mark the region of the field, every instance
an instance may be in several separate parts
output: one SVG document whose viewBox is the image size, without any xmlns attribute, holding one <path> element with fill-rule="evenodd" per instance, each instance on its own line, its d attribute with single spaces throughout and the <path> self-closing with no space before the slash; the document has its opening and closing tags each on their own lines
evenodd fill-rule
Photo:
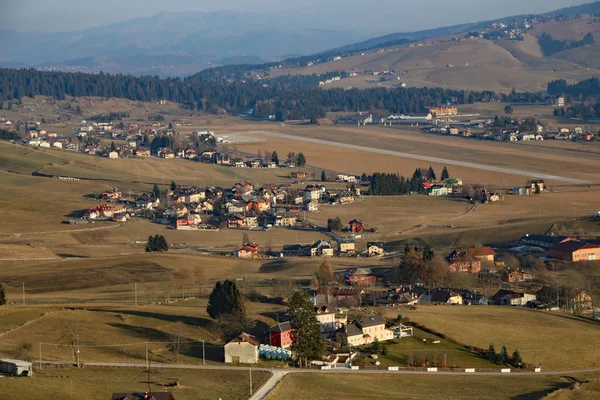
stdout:
<svg viewBox="0 0 600 400">
<path fill-rule="evenodd" d="M 541 365 L 544 370 L 557 370 L 587 368 L 598 365 L 600 358 L 600 326 L 596 323 L 565 316 L 559 316 L 547 313 L 511 307 L 489 306 L 457 307 L 447 306 L 421 306 L 415 311 L 401 310 L 402 315 L 420 323 L 427 327 L 441 332 L 459 342 L 487 349 L 491 342 L 497 351 L 505 345 L 510 353 L 518 348 L 525 362 L 530 364 Z M 488 295 L 492 295 L 497 289 L 488 290 Z"/>
<path fill-rule="evenodd" d="M 523 184 L 523 180 L 543 174 L 550 174 L 561 177 L 597 182 L 600 178 L 600 167 L 596 161 L 597 154 L 558 148 L 525 146 L 427 134 L 404 128 L 359 127 L 340 126 L 324 127 L 295 127 L 289 126 L 284 129 L 272 128 L 271 133 L 249 132 L 247 136 L 263 139 L 264 143 L 240 143 L 236 145 L 239 150 L 256 154 L 259 149 L 272 149 L 283 155 L 294 149 L 301 148 L 310 165 L 326 169 L 356 174 L 378 172 L 396 172 L 406 176 L 412 176 L 415 168 L 428 168 L 430 164 L 436 171 L 441 171 L 444 165 L 448 166 L 451 176 L 458 177 L 469 183 L 495 184 L 505 188 L 511 185 Z M 447 161 L 427 161 L 386 154 L 377 154 L 357 148 L 331 147 L 330 151 L 323 152 L 327 142 L 406 153 L 416 156 L 433 158 Z M 472 166 L 465 166 L 462 162 L 520 171 L 522 175 L 486 170 Z M 575 160 L 582 167 L 575 170 L 570 167 Z M 306 139 L 323 141 L 315 143 Z"/>
<path fill-rule="evenodd" d="M 270 400 L 292 395 L 300 395 L 304 398 L 319 399 L 330 399 L 334 392 L 336 398 L 369 399 L 434 399 L 438 398 L 453 399 L 517 399 L 528 400 L 539 399 L 556 390 L 571 387 L 573 379 L 586 380 L 598 379 L 598 375 L 576 375 L 572 378 L 557 376 L 517 376 L 503 377 L 469 376 L 443 376 L 389 375 L 343 374 L 288 374 L 265 399 Z M 556 398 L 569 398 L 567 397 L 552 397 Z"/>
<path fill-rule="evenodd" d="M 110 398 L 112 393 L 125 392 L 162 392 L 165 385 L 174 380 L 179 379 L 180 387 L 167 389 L 179 400 L 214 399 L 222 398 L 224 399 L 241 400 L 248 398 L 249 388 L 249 376 L 247 371 L 232 371 L 152 369 L 149 375 L 143 369 L 123 368 L 108 368 L 86 367 L 85 369 L 67 368 L 45 368 L 36 372 L 35 377 L 30 379 L 16 378 L 2 378 L 3 399 L 10 400 L 16 400 L 25 398 L 35 400 L 52 397 L 59 398 L 82 398 L 100 400 Z M 269 378 L 270 374 L 262 371 L 252 371 L 254 389 L 258 388 Z"/>
</svg>

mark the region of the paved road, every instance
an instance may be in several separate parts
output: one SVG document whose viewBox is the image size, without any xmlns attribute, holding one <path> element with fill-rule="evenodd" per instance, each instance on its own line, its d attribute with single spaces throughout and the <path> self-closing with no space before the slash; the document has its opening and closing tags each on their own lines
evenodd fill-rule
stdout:
<svg viewBox="0 0 600 400">
<path fill-rule="evenodd" d="M 474 163 L 440 158 L 415 154 L 356 145 L 306 137 L 283 134 L 265 131 L 258 131 L 238 132 L 234 135 L 239 136 L 244 134 L 256 134 L 286 139 L 325 145 L 332 147 L 337 147 L 399 157 L 431 162 L 477 169 L 495 172 L 524 176 L 530 178 L 538 178 L 578 184 L 589 183 L 589 181 L 530 171 L 525 171 L 509 168 Z"/>
<path fill-rule="evenodd" d="M 487 376 L 494 375 L 498 376 L 523 375 L 570 375 L 579 373 L 600 372 L 600 367 L 590 368 L 577 370 L 555 371 L 545 371 L 537 373 L 532 371 L 518 372 L 513 374 L 499 372 L 472 372 L 472 373 L 449 371 L 430 372 L 426 371 L 401 370 L 397 371 L 381 370 L 352 370 L 348 368 L 340 368 L 329 370 L 322 370 L 312 369 L 308 370 L 300 369 L 255 368 L 218 365 L 195 365 L 173 364 L 160 364 L 152 363 L 151 368 L 178 369 L 209 370 L 239 370 L 243 371 L 256 370 L 269 372 L 273 375 L 268 381 L 253 393 L 249 400 L 263 400 L 269 393 L 287 374 L 294 373 L 318 373 L 322 374 L 341 373 L 368 374 L 432 375 L 452 375 L 459 376 L 472 375 Z M 119 363 L 97 362 L 84 362 L 84 366 L 117 367 L 125 367 L 146 368 L 146 364 L 142 363 Z M 75 362 L 59 361 L 42 361 L 42 364 L 51 365 L 75 365 Z M 34 363 L 34 367 L 39 367 L 39 361 Z"/>
</svg>

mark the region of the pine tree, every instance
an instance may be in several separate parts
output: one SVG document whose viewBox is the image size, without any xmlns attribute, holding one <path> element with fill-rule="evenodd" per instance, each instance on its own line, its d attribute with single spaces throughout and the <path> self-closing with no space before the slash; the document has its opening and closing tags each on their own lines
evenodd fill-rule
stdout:
<svg viewBox="0 0 600 400">
<path fill-rule="evenodd" d="M 367 174 L 363 172 L 361 176 L 361 182 L 368 182 L 368 178 Z"/>
<path fill-rule="evenodd" d="M 224 317 L 232 317 L 243 321 L 246 317 L 246 311 L 243 297 L 241 293 L 234 282 L 226 279 L 224 282 L 218 281 L 210 295 L 207 306 L 207 311 L 211 318 L 216 319 Z"/>
<path fill-rule="evenodd" d="M 432 260 L 434 258 L 435 254 L 433 250 L 427 245 L 426 245 L 422 255 L 423 259 L 423 260 L 427 262 Z"/>
<path fill-rule="evenodd" d="M 512 355 L 511 359 L 511 363 L 514 367 L 521 368 L 523 367 L 523 362 L 522 358 L 518 349 L 515 349 L 515 350 Z"/>
<path fill-rule="evenodd" d="M 147 240 L 146 248 L 146 252 L 151 252 L 155 251 L 156 246 L 155 241 L 155 237 L 153 236 L 149 236 Z"/>
<path fill-rule="evenodd" d="M 279 160 L 278 155 L 276 151 L 273 151 L 272 155 L 271 156 L 271 161 L 275 163 L 277 165 L 279 164 Z"/>
<path fill-rule="evenodd" d="M 442 172 L 441 179 L 443 182 L 446 179 L 450 178 L 448 171 L 446 166 L 444 166 L 444 168 Z"/>
<path fill-rule="evenodd" d="M 170 185 L 170 191 L 171 189 L 173 191 L 177 189 L 177 184 L 174 182 L 176 181 L 172 181 Z"/>
<path fill-rule="evenodd" d="M 306 161 L 305 157 L 303 153 L 299 153 L 297 157 L 297 165 L 300 166 L 304 166 L 306 165 Z"/>
<path fill-rule="evenodd" d="M 327 180 L 325 171 L 323 170 L 321 174 L 321 180 L 322 182 L 326 182 Z"/>
<path fill-rule="evenodd" d="M 161 192 L 157 184 L 154 184 L 152 191 L 152 194 L 155 199 L 159 199 L 160 197 Z"/>
<path fill-rule="evenodd" d="M 431 181 L 435 181 L 436 180 L 436 176 L 435 172 L 431 166 L 430 166 L 427 173 L 427 179 Z"/>
<path fill-rule="evenodd" d="M 321 336 L 320 325 L 316 319 L 316 315 L 313 305 L 307 292 L 301 291 L 294 293 L 289 303 L 289 311 L 291 315 L 291 323 L 295 330 L 292 340 L 292 349 L 296 352 L 300 365 L 308 365 L 310 360 L 321 360 L 325 349 Z"/>
<path fill-rule="evenodd" d="M 510 360 L 509 361 L 509 356 L 507 350 L 505 346 L 502 346 L 501 351 L 499 354 L 498 358 L 498 362 L 501 364 L 507 364 Z"/>
<path fill-rule="evenodd" d="M 6 297 L 5 290 L 2 284 L 0 284 L 0 306 L 2 306 L 6 304 Z"/>
<path fill-rule="evenodd" d="M 110 150 L 111 152 L 115 152 L 116 151 L 116 147 L 114 141 L 112 141 L 110 146 Z"/>
<path fill-rule="evenodd" d="M 497 363 L 498 357 L 493 344 L 490 344 L 489 347 L 487 357 L 492 363 Z"/>
</svg>

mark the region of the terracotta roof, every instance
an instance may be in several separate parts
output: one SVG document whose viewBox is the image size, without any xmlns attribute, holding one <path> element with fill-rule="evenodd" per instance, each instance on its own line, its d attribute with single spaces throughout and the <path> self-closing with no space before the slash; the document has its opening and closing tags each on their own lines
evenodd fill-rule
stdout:
<svg viewBox="0 0 600 400">
<path fill-rule="evenodd" d="M 494 250 L 490 247 L 489 246 L 485 246 L 485 247 L 476 248 L 462 249 L 455 250 L 459 253 L 463 253 L 468 254 L 472 256 L 489 256 L 494 255 L 496 254 Z"/>
<path fill-rule="evenodd" d="M 240 343 L 245 342 L 255 345 L 253 346 L 258 346 L 261 342 L 255 337 L 246 333 L 242 332 L 240 335 L 230 341 L 229 343 Z"/>
</svg>

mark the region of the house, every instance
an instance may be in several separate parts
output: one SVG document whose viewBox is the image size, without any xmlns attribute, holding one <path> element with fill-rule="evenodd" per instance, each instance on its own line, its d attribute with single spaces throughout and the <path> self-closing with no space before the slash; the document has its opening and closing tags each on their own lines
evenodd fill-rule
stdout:
<svg viewBox="0 0 600 400">
<path fill-rule="evenodd" d="M 530 180 L 526 183 L 526 187 L 530 189 L 534 192 L 536 191 L 536 187 L 538 187 L 540 191 L 546 191 L 547 187 L 544 180 L 538 179 L 533 179 L 535 180 Z"/>
<path fill-rule="evenodd" d="M 338 342 L 344 343 L 345 342 L 352 346 L 356 346 L 394 339 L 394 332 L 391 330 L 386 328 L 384 319 L 380 315 L 374 314 L 374 315 L 362 318 L 358 318 L 351 323 L 340 328 L 336 335 Z"/>
<path fill-rule="evenodd" d="M 435 185 L 428 189 L 428 196 L 444 196 L 448 195 L 448 188 L 444 186 L 440 185 Z"/>
<path fill-rule="evenodd" d="M 245 364 L 253 364 L 258 362 L 259 356 L 259 349 L 260 341 L 255 337 L 243 332 L 240 335 L 233 339 L 224 346 L 224 363 Z"/>
<path fill-rule="evenodd" d="M 277 227 L 286 227 L 295 226 L 297 222 L 297 215 L 292 213 L 276 213 L 274 217 L 273 225 Z"/>
<path fill-rule="evenodd" d="M 309 177 L 308 173 L 301 171 L 295 171 L 290 173 L 290 178 L 295 179 L 305 179 Z"/>
<path fill-rule="evenodd" d="M 307 201 L 305 204 L 305 210 L 309 212 L 318 212 L 319 210 L 319 204 L 317 201 L 311 200 L 312 201 Z"/>
<path fill-rule="evenodd" d="M 521 270 L 517 270 L 515 271 L 509 271 L 506 275 L 506 280 L 510 283 L 514 283 L 523 282 L 527 280 L 532 279 L 532 275 L 530 274 L 525 273 Z"/>
<path fill-rule="evenodd" d="M 350 238 L 342 238 L 338 240 L 338 249 L 339 253 L 343 254 L 354 253 L 355 251 L 355 240 Z"/>
<path fill-rule="evenodd" d="M 422 296 L 419 298 L 418 303 L 426 303 L 449 304 L 463 304 L 463 298 L 460 293 L 451 289 L 443 288 L 437 288 L 439 289 L 434 289 L 424 292 Z"/>
<path fill-rule="evenodd" d="M 349 222 L 349 230 L 354 233 L 357 232 L 362 232 L 364 229 L 363 223 L 355 219 Z"/>
<path fill-rule="evenodd" d="M 313 257 L 333 257 L 334 253 L 333 247 L 327 241 L 319 240 L 312 245 L 307 247 L 308 248 L 303 248 L 302 252 L 308 256 Z"/>
<path fill-rule="evenodd" d="M 356 268 L 351 268 L 345 271 L 344 276 L 346 283 L 351 285 L 358 286 L 367 286 L 372 285 L 376 283 L 376 276 L 372 272 L 371 268 L 364 268 L 354 267 Z"/>
<path fill-rule="evenodd" d="M 462 297 L 463 301 L 463 305 L 488 305 L 488 298 L 484 295 L 474 291 L 466 290 L 460 293 Z"/>
<path fill-rule="evenodd" d="M 429 112 L 437 117 L 444 116 L 450 116 L 457 115 L 458 111 L 456 107 L 446 106 L 442 106 L 442 107 L 429 108 Z"/>
<path fill-rule="evenodd" d="M 551 286 L 543 286 L 536 294 L 537 300 L 544 304 L 557 305 L 559 301 L 561 305 L 571 306 L 575 313 L 580 314 L 585 310 L 592 310 L 593 302 L 592 296 L 585 291 L 581 290 L 574 290 L 570 287 L 562 286 L 557 287 Z"/>
<path fill-rule="evenodd" d="M 530 189 L 526 187 L 520 186 L 515 186 L 517 187 L 513 187 L 512 192 L 513 195 L 525 196 L 530 194 Z"/>
<path fill-rule="evenodd" d="M 450 270 L 453 272 L 467 272 L 476 273 L 480 271 L 481 267 L 481 261 L 494 264 L 495 260 L 495 252 L 490 246 L 479 247 L 481 248 L 458 249 L 454 250 L 447 258 L 450 264 Z"/>
<path fill-rule="evenodd" d="M 151 151 L 148 149 L 136 149 L 134 153 L 137 157 L 148 157 L 151 155 Z"/>
<path fill-rule="evenodd" d="M 146 392 L 142 393 L 138 392 L 124 393 L 112 393 L 112 400 L 175 400 L 171 392 L 164 391 L 162 392 L 154 392 L 150 394 Z"/>
<path fill-rule="evenodd" d="M 255 243 L 247 243 L 240 249 L 234 252 L 234 256 L 240 258 L 254 258 L 258 256 L 258 252 L 259 246 Z"/>
<path fill-rule="evenodd" d="M 228 228 L 233 228 L 252 229 L 258 227 L 258 220 L 256 216 L 248 214 L 249 215 L 241 214 L 236 214 L 227 219 Z"/>
<path fill-rule="evenodd" d="M 119 157 L 119 155 L 117 151 L 112 151 L 108 153 L 108 158 L 111 159 L 118 159 Z"/>
<path fill-rule="evenodd" d="M 121 198 L 122 194 L 120 191 L 114 190 L 109 190 L 111 191 L 103 192 L 101 194 L 101 199 L 104 200 L 117 200 Z"/>
<path fill-rule="evenodd" d="M 321 196 L 321 192 L 319 188 L 313 185 L 308 185 L 303 192 L 303 196 L 305 201 L 312 201 L 316 200 L 317 201 L 319 200 Z"/>
<path fill-rule="evenodd" d="M 600 246 L 595 244 L 573 240 L 570 240 L 555 244 L 550 247 L 548 252 L 549 256 L 560 259 L 573 262 L 586 261 L 591 261 L 600 260 Z"/>
<path fill-rule="evenodd" d="M 269 344 L 273 346 L 285 348 L 289 348 L 292 344 L 292 337 L 294 330 L 291 325 L 291 321 L 279 323 L 269 328 L 268 332 Z"/>
<path fill-rule="evenodd" d="M 554 245 L 568 241 L 576 240 L 566 236 L 535 235 L 537 234 L 527 234 L 521 238 L 521 242 L 525 244 L 542 248 L 548 249 Z"/>
<path fill-rule="evenodd" d="M 382 257 L 384 254 L 384 250 L 383 243 L 381 242 L 368 242 L 366 251 L 368 257 Z"/>
<path fill-rule="evenodd" d="M 500 200 L 500 196 L 496 193 L 492 193 L 489 198 L 489 201 L 492 202 L 499 202 Z"/>
<path fill-rule="evenodd" d="M 511 290 L 501 289 L 490 298 L 492 304 L 503 305 L 519 305 L 523 306 L 529 301 L 536 301 L 536 295 L 523 293 L 519 293 Z"/>
<path fill-rule="evenodd" d="M 175 153 L 169 148 L 160 148 L 158 151 L 157 155 L 162 158 L 168 159 L 172 159 L 175 158 Z"/>
<path fill-rule="evenodd" d="M 336 324 L 336 316 L 334 311 L 330 311 L 328 307 L 324 305 L 319 307 L 313 307 L 316 314 L 316 318 L 320 325 L 321 333 L 332 333 L 337 329 Z"/>
</svg>

